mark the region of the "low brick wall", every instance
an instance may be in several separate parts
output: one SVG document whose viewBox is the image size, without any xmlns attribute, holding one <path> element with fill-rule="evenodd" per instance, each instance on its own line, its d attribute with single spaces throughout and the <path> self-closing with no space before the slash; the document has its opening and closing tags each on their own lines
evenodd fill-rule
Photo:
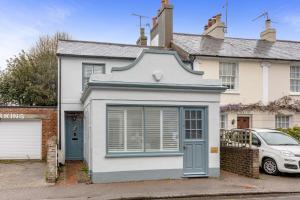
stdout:
<svg viewBox="0 0 300 200">
<path fill-rule="evenodd" d="M 25 107 L 9 106 L 7 107 L 0 107 L 0 118 L 3 117 L 3 119 L 8 120 L 23 120 L 16 117 L 17 116 L 21 116 L 21 114 L 23 118 L 27 120 L 34 119 L 38 119 L 42 120 L 42 158 L 44 161 L 47 157 L 47 140 L 53 136 L 57 136 L 57 107 Z M 4 118 L 7 117 L 7 114 L 15 114 L 17 115 L 12 117 L 12 119 L 8 118 L 8 119 Z"/>
<path fill-rule="evenodd" d="M 48 141 L 47 161 L 47 166 L 46 181 L 50 183 L 54 183 L 56 182 L 57 174 L 57 138 L 56 136 L 52 136 Z"/>
<path fill-rule="evenodd" d="M 241 175 L 254 178 L 259 178 L 259 151 L 256 149 L 243 148 L 233 147 L 222 147 L 220 148 L 221 158 L 221 169 L 227 171 Z"/>
</svg>

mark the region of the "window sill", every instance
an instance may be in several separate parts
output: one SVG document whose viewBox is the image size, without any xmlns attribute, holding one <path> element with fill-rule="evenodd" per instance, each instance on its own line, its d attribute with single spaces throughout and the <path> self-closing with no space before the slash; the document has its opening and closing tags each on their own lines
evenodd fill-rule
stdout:
<svg viewBox="0 0 300 200">
<path fill-rule="evenodd" d="M 229 94 L 238 95 L 241 93 L 239 91 L 231 90 L 233 91 L 229 90 L 227 90 L 222 94 Z"/>
<path fill-rule="evenodd" d="M 300 92 L 290 92 L 290 95 L 293 96 L 300 96 Z"/>
<path fill-rule="evenodd" d="M 150 153 L 120 153 L 108 154 L 104 157 L 107 158 L 118 158 L 135 157 L 164 157 L 179 156 L 183 156 L 183 153 L 179 152 L 173 152 L 175 153 L 168 152 L 164 153 L 166 152 L 159 153 L 155 152 L 156 153 L 152 153 L 148 152 Z"/>
</svg>

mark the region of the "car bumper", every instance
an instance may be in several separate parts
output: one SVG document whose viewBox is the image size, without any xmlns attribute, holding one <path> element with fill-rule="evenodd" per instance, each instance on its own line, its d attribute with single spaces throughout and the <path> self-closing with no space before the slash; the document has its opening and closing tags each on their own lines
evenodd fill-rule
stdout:
<svg viewBox="0 0 300 200">
<path fill-rule="evenodd" d="M 281 172 L 290 173 L 300 173 L 300 157 L 282 157 L 278 163 L 277 161 L 277 166 L 279 171 Z"/>
</svg>

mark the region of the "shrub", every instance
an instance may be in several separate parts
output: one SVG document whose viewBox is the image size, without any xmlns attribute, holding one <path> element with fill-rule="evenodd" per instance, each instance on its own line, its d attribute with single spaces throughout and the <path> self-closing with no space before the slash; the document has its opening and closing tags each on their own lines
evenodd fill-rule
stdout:
<svg viewBox="0 0 300 200">
<path fill-rule="evenodd" d="M 280 128 L 276 130 L 278 130 L 286 133 L 298 140 L 300 141 L 300 127 L 294 127 L 292 128 L 284 129 Z"/>
</svg>

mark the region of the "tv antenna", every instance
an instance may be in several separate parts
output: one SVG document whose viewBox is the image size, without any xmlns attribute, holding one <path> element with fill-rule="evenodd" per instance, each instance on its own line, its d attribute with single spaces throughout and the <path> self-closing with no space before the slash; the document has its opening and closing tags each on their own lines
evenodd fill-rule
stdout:
<svg viewBox="0 0 300 200">
<path fill-rule="evenodd" d="M 228 0 L 226 0 L 225 5 L 223 5 L 223 8 L 225 8 L 225 33 L 227 33 L 228 25 Z"/>
<path fill-rule="evenodd" d="M 268 12 L 263 12 L 263 13 L 252 20 L 253 21 L 255 21 L 263 17 L 267 20 L 270 20 Z"/>
<path fill-rule="evenodd" d="M 150 18 L 148 16 L 144 16 L 139 14 L 133 13 L 132 14 L 132 15 L 138 17 L 139 19 L 139 26 L 141 29 L 143 25 L 142 24 L 142 20 L 145 18 Z M 148 26 L 148 24 L 145 25 Z"/>
</svg>

